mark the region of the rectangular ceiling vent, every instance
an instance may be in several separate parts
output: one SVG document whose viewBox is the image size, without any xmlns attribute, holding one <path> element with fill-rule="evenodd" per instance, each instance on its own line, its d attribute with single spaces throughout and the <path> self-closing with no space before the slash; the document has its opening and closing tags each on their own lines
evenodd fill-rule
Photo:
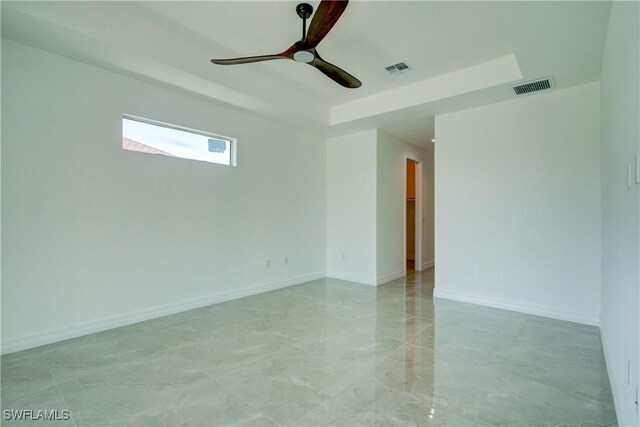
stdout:
<svg viewBox="0 0 640 427">
<path fill-rule="evenodd" d="M 385 68 L 388 73 L 393 75 L 410 71 L 411 69 L 405 62 L 402 62 L 386 67 Z"/>
<path fill-rule="evenodd" d="M 549 90 L 554 87 L 552 77 L 545 77 L 547 78 L 539 79 L 534 81 L 526 82 L 512 87 L 516 95 L 523 95 L 531 93 L 540 91 Z"/>
</svg>

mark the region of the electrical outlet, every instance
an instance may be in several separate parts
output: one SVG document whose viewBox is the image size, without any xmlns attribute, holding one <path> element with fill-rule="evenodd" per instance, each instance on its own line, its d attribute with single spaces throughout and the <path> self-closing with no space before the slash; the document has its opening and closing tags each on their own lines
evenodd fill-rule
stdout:
<svg viewBox="0 0 640 427">
<path fill-rule="evenodd" d="M 474 267 L 472 270 L 472 274 L 474 278 L 478 278 L 479 276 L 479 269 L 478 267 Z"/>
<path fill-rule="evenodd" d="M 288 265 L 288 257 L 285 257 L 284 260 L 284 265 Z"/>
<path fill-rule="evenodd" d="M 266 261 L 266 268 L 270 268 L 271 266 L 271 261 L 272 260 L 268 259 Z"/>
</svg>

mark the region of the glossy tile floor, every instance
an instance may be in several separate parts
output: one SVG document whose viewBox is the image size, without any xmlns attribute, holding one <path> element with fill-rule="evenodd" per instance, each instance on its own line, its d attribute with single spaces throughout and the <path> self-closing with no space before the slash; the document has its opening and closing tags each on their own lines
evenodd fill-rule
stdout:
<svg viewBox="0 0 640 427">
<path fill-rule="evenodd" d="M 616 419 L 597 328 L 433 298 L 433 271 L 426 271 L 378 288 L 327 279 L 96 334 L 2 357 L 2 409 L 68 409 L 72 419 L 53 425 L 279 425 L 283 426 L 432 425 L 616 425 Z"/>
</svg>

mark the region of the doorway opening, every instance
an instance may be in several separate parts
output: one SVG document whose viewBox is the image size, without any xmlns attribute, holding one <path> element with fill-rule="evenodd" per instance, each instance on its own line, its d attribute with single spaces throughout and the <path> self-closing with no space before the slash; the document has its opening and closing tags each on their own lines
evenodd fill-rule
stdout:
<svg viewBox="0 0 640 427">
<path fill-rule="evenodd" d="M 421 183 L 422 169 L 422 163 L 409 157 L 406 157 L 406 174 L 405 199 L 405 274 L 422 270 L 422 187 Z"/>
</svg>

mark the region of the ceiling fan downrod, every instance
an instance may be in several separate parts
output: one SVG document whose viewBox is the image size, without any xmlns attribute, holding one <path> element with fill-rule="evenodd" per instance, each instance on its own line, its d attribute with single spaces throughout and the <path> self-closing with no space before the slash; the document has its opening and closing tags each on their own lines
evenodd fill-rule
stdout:
<svg viewBox="0 0 640 427">
<path fill-rule="evenodd" d="M 313 12 L 313 8 L 310 4 L 306 3 L 301 3 L 296 6 L 296 11 L 298 15 L 303 21 L 303 29 L 302 39 L 303 41 L 306 37 L 306 20 L 311 16 Z"/>
<path fill-rule="evenodd" d="M 302 38 L 300 42 L 303 43 L 306 38 L 306 20 L 310 17 L 313 12 L 313 7 L 309 4 L 305 3 L 301 3 L 296 6 L 296 11 L 298 15 L 303 21 L 303 33 Z M 293 55 L 293 59 L 298 62 L 305 63 L 310 63 L 315 59 L 315 55 L 311 51 L 307 50 L 297 50 Z"/>
</svg>

